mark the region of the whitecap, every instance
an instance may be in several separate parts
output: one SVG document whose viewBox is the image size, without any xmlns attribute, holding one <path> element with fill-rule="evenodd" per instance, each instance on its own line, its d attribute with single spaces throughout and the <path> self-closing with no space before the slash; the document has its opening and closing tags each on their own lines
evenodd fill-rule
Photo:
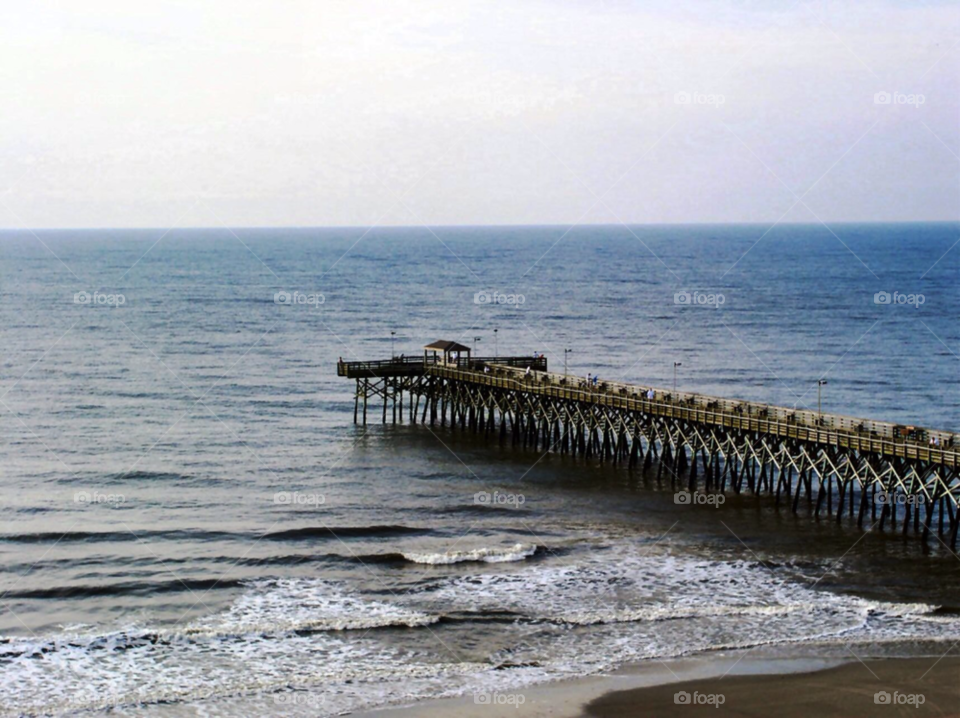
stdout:
<svg viewBox="0 0 960 718">
<path fill-rule="evenodd" d="M 534 544 L 525 544 L 517 543 L 510 547 L 482 548 L 467 550 L 436 553 L 425 553 L 405 552 L 401 554 L 407 560 L 418 564 L 441 565 L 468 562 L 501 563 L 522 561 L 536 553 L 539 548 Z"/>
</svg>

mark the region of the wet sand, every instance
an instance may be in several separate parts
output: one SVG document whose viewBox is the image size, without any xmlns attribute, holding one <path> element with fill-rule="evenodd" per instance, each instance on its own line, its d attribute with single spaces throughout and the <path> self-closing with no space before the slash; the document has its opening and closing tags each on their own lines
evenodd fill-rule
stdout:
<svg viewBox="0 0 960 718">
<path fill-rule="evenodd" d="M 617 718 L 629 716 L 702 716 L 754 718 L 776 715 L 783 718 L 806 716 L 960 716 L 960 659 L 947 657 L 937 662 L 935 658 L 921 659 L 895 659 L 859 661 L 810 673 L 755 676 L 730 676 L 614 692 L 593 701 L 586 706 L 585 714 L 593 718 Z"/>
<path fill-rule="evenodd" d="M 622 718 L 638 716 L 702 716 L 752 718 L 807 716 L 839 717 L 960 716 L 960 658 L 869 659 L 862 663 L 851 655 L 849 661 L 812 657 L 761 660 L 735 652 L 713 657 L 700 657 L 627 666 L 613 674 L 540 685 L 514 690 L 492 691 L 479 701 L 475 696 L 427 701 L 412 706 L 382 709 L 358 715 L 382 718 L 437 718 L 454 714 L 466 718 Z M 874 695 L 884 690 L 890 696 L 890 703 L 877 703 Z M 690 696 L 690 703 L 677 703 L 675 695 L 684 692 Z"/>
</svg>

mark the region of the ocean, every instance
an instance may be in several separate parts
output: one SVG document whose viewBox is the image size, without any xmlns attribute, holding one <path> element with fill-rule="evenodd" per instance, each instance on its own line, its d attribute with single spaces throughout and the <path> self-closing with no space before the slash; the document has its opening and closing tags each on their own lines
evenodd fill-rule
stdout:
<svg viewBox="0 0 960 718">
<path fill-rule="evenodd" d="M 610 671 L 626 663 L 745 648 L 773 657 L 801 649 L 816 656 L 939 655 L 960 639 L 960 560 L 931 536 L 931 544 L 775 509 L 769 500 L 730 496 L 722 508 L 676 505 L 671 489 L 640 472 L 506 446 L 446 429 L 380 423 L 376 407 L 367 426 L 353 424 L 353 383 L 336 377 L 335 362 L 416 354 L 437 338 L 475 345 L 479 354 L 546 354 L 552 371 L 563 371 L 565 349 L 570 373 L 668 387 L 675 379 L 682 390 L 816 409 L 821 377 L 823 411 L 952 430 L 960 430 L 958 223 L 927 224 L 655 226 L 7 231 L 0 233 L 0 715 L 55 715 L 79 711 L 117 715 L 332 715 L 436 697 L 522 690 L 531 684 Z M 477 492 L 499 493 L 502 503 L 477 503 Z"/>
</svg>

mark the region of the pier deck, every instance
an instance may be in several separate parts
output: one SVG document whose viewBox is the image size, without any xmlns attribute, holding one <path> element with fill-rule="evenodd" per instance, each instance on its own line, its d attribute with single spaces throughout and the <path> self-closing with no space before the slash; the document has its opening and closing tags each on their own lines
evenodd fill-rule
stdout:
<svg viewBox="0 0 960 718">
<path fill-rule="evenodd" d="M 438 359 L 414 356 L 410 357 L 396 357 L 386 360 L 359 362 L 338 362 L 338 376 L 350 378 L 371 378 L 424 375 L 428 369 L 440 367 L 452 367 L 482 371 L 483 366 L 498 367 L 529 367 L 536 371 L 545 371 L 547 367 L 546 359 L 533 357 L 491 357 L 465 358 L 447 361 Z"/>
<path fill-rule="evenodd" d="M 672 483 L 691 493 L 699 494 L 698 471 L 703 474 L 705 491 L 765 494 L 790 502 L 795 513 L 803 496 L 811 513 L 818 518 L 824 509 L 840 521 L 845 512 L 862 527 L 867 517 L 882 530 L 889 521 L 894 528 L 901 508 L 904 534 L 911 527 L 926 540 L 934 529 L 955 545 L 960 524 L 960 435 L 953 432 L 638 385 L 605 381 L 595 385 L 580 377 L 548 372 L 546 358 L 523 357 L 442 359 L 418 357 L 373 362 L 339 362 L 338 375 L 357 380 L 354 420 L 358 422 L 361 399 L 365 424 L 370 397 L 383 397 L 383 422 L 391 402 L 393 422 L 403 419 L 405 393 L 409 421 L 444 425 L 485 434 L 499 433 L 501 443 L 509 434 L 514 444 L 650 469 L 655 462 L 658 483 L 666 470 Z"/>
</svg>

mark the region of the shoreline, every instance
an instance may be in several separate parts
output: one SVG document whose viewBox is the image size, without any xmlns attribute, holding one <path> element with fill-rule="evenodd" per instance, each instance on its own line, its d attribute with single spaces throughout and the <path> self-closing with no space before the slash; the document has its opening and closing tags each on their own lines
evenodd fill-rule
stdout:
<svg viewBox="0 0 960 718">
<path fill-rule="evenodd" d="M 787 675 L 817 671 L 845 664 L 847 659 L 826 658 L 815 655 L 767 659 L 756 657 L 748 660 L 744 657 L 751 651 L 745 649 L 680 658 L 627 664 L 611 672 L 529 685 L 500 692 L 490 690 L 491 702 L 500 701 L 499 705 L 476 702 L 474 695 L 429 699 L 411 704 L 385 706 L 352 714 L 356 718 L 438 718 L 454 714 L 468 718 L 496 718 L 500 716 L 512 716 L 516 718 L 578 718 L 585 715 L 589 704 L 610 695 L 719 678 L 729 672 L 729 676 Z M 511 701 L 510 696 L 523 696 L 521 705 L 516 699 Z"/>
<path fill-rule="evenodd" d="M 911 714 L 935 716 L 960 715 L 960 657 L 891 658 L 831 658 L 809 654 L 772 658 L 756 655 L 748 658 L 749 649 L 627 665 L 612 672 L 484 694 L 479 703 L 473 695 L 428 700 L 400 706 L 387 706 L 352 714 L 358 718 L 438 718 L 453 714 L 467 718 L 621 718 L 645 714 L 654 715 L 767 716 L 772 710 L 788 718 L 815 714 L 827 716 L 893 716 L 908 708 Z M 875 694 L 884 690 L 890 695 L 891 702 L 909 700 L 913 703 L 895 705 L 875 703 Z M 687 692 L 699 705 L 677 703 L 676 693 Z"/>
</svg>

